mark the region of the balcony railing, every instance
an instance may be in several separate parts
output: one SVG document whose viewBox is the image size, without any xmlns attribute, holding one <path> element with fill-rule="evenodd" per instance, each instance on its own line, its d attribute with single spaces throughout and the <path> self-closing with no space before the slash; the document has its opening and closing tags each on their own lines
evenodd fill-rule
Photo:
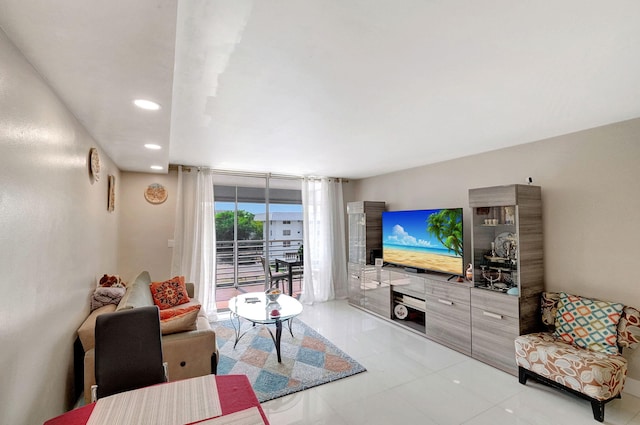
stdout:
<svg viewBox="0 0 640 425">
<path fill-rule="evenodd" d="M 265 282 L 265 275 L 259 258 L 264 255 L 266 241 L 262 240 L 249 240 L 247 241 L 217 241 L 217 253 L 216 258 L 217 262 L 216 279 L 216 283 L 217 287 L 228 287 L 235 286 L 252 285 Z M 301 239 L 293 240 L 269 240 L 269 264 L 273 265 L 275 262 L 275 258 L 284 257 L 286 252 L 296 252 L 302 243 Z M 283 246 L 285 241 L 291 246 Z M 236 255 L 236 246 L 237 248 L 237 258 Z"/>
</svg>

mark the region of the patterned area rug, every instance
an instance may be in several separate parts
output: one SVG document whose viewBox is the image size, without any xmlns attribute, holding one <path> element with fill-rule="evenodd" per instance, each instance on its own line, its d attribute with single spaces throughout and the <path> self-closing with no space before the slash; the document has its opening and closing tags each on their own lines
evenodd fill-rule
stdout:
<svg viewBox="0 0 640 425">
<path fill-rule="evenodd" d="M 230 319 L 212 323 L 216 333 L 216 338 L 220 353 L 218 368 L 218 375 L 235 374 L 244 374 L 248 376 L 259 401 L 263 402 L 353 375 L 365 371 L 365 368 L 300 320 L 294 319 L 292 327 L 294 337 L 292 338 L 286 323 L 284 322 L 281 340 L 281 351 L 282 363 L 278 363 L 274 343 L 267 329 L 259 325 L 252 329 L 250 322 L 241 319 L 242 331 L 247 331 L 234 350 L 235 332 Z M 269 325 L 270 328 L 275 336 L 275 325 Z"/>
</svg>

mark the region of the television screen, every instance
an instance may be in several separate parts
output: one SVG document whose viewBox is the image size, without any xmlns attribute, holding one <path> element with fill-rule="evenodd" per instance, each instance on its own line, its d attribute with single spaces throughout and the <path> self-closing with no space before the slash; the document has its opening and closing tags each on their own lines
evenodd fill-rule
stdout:
<svg viewBox="0 0 640 425">
<path fill-rule="evenodd" d="M 407 267 L 460 275 L 464 274 L 462 207 L 451 209 L 439 209 L 383 212 L 382 218 L 383 230 L 382 234 L 383 242 L 383 261 L 389 263 Z"/>
</svg>

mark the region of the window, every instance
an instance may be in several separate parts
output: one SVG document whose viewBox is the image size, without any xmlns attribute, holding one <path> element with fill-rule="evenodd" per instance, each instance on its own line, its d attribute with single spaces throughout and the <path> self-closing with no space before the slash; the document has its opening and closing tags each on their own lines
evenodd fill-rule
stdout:
<svg viewBox="0 0 640 425">
<path fill-rule="evenodd" d="M 292 243 L 300 243 L 302 239 L 300 231 L 302 227 L 302 200 L 299 180 L 270 178 L 268 185 L 266 177 L 225 175 L 215 176 L 214 185 L 216 224 L 216 285 L 220 288 L 265 283 L 264 268 L 260 265 L 259 256 L 268 256 L 271 260 L 283 255 L 285 247 L 290 247 Z M 285 236 L 280 236 L 284 227 L 289 227 Z M 289 243 L 284 243 L 284 238 L 290 239 Z M 289 223 L 283 227 L 284 221 Z"/>
<path fill-rule="evenodd" d="M 290 236 L 291 234 L 291 230 L 287 229 L 288 230 L 283 230 L 283 236 Z"/>
<path fill-rule="evenodd" d="M 291 221 L 289 220 L 285 220 L 281 223 L 286 224 L 291 224 Z"/>
<path fill-rule="evenodd" d="M 283 247 L 290 247 L 291 245 L 291 241 L 283 241 Z"/>
</svg>

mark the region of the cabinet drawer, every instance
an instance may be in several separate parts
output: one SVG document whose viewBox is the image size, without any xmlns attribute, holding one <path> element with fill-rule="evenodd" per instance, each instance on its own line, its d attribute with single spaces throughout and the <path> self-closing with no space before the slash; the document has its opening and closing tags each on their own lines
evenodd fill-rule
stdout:
<svg viewBox="0 0 640 425">
<path fill-rule="evenodd" d="M 503 316 L 508 316 L 516 318 L 519 316 L 519 301 L 518 297 L 488 290 L 473 288 L 471 288 L 471 307 L 480 309 Z"/>
<path fill-rule="evenodd" d="M 515 353 L 514 340 L 519 334 L 519 322 L 517 318 L 504 315 L 478 308 L 471 308 L 472 336 L 472 357 L 512 374 L 516 374 L 517 370 L 515 360 Z"/>
<path fill-rule="evenodd" d="M 381 285 L 378 289 L 364 290 L 365 298 L 365 308 L 387 318 L 391 318 L 391 293 L 389 285 Z"/>
<path fill-rule="evenodd" d="M 425 321 L 426 333 L 429 338 L 465 354 L 471 355 L 471 327 L 470 312 L 468 304 L 459 303 L 445 298 L 431 296 L 427 296 L 426 301 L 426 319 Z"/>
<path fill-rule="evenodd" d="M 427 295 L 433 298 L 441 299 L 468 306 L 470 305 L 470 288 L 458 286 L 451 284 L 428 282 L 427 287 Z"/>
</svg>

